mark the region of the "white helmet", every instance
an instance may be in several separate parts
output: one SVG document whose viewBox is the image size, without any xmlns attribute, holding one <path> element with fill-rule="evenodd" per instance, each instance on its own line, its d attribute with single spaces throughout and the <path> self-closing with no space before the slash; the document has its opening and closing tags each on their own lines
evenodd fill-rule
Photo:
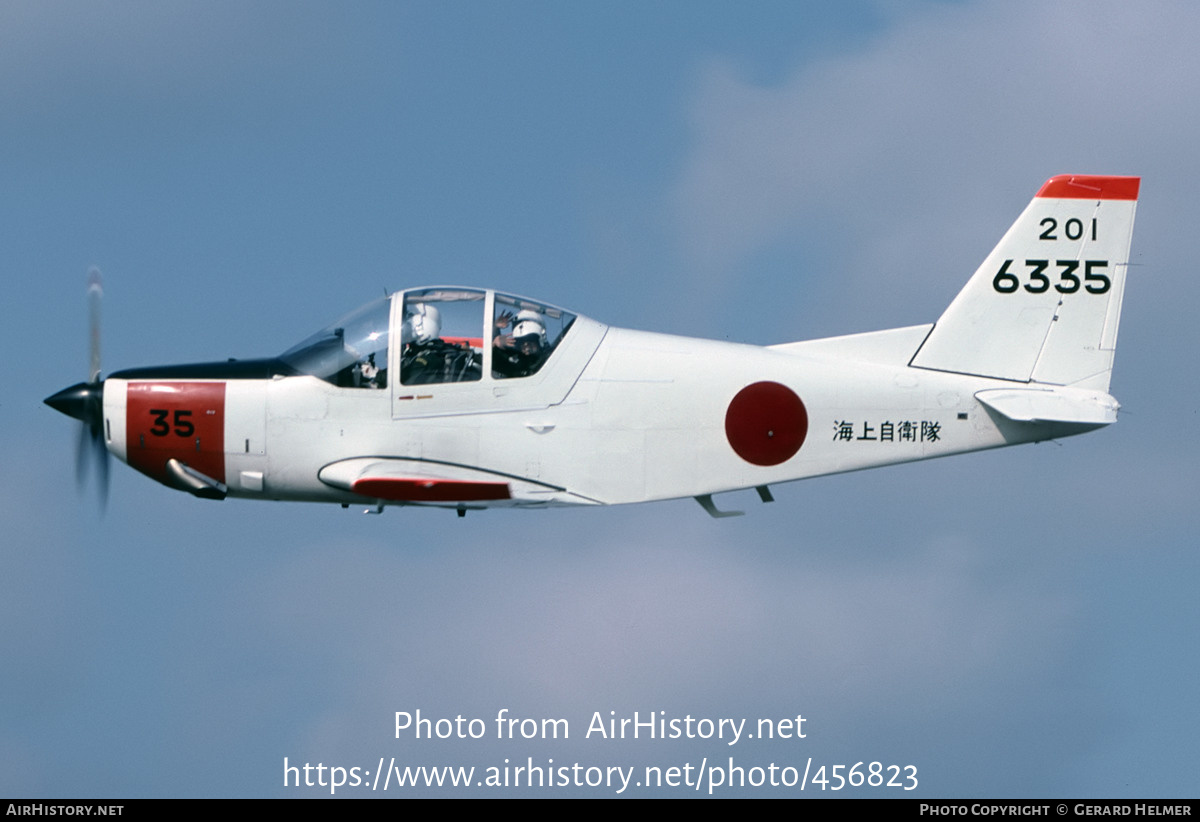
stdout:
<svg viewBox="0 0 1200 822">
<path fill-rule="evenodd" d="M 404 322 L 404 326 L 402 330 L 402 342 L 426 343 L 438 337 L 440 333 L 440 312 L 435 306 L 424 303 L 415 303 L 408 306 L 409 313 Z"/>
<path fill-rule="evenodd" d="M 515 323 L 512 336 L 517 341 L 530 336 L 535 336 L 540 346 L 546 346 L 546 333 L 539 312 L 527 309 L 519 312 L 515 318 Z"/>
</svg>

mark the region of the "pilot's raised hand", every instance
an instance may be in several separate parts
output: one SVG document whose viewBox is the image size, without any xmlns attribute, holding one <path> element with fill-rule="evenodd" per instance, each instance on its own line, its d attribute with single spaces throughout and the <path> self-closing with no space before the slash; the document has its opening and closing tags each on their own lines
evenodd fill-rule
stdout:
<svg viewBox="0 0 1200 822">
<path fill-rule="evenodd" d="M 500 333 L 497 333 L 492 341 L 495 348 L 510 349 L 514 347 L 514 341 L 512 336 Z M 505 311 L 497 316 L 495 322 L 495 327 L 497 332 L 508 327 L 513 319 L 514 315 L 511 311 Z"/>
</svg>

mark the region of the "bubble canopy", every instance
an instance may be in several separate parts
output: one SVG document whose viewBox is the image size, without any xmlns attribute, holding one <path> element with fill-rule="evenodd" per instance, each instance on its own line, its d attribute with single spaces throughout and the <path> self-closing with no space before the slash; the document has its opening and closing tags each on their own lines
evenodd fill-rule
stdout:
<svg viewBox="0 0 1200 822">
<path fill-rule="evenodd" d="M 550 359 L 577 318 L 575 314 L 541 302 L 488 290 L 440 287 L 414 289 L 379 298 L 343 316 L 282 353 L 278 359 L 298 373 L 310 375 L 340 387 L 385 388 L 398 377 L 403 384 L 477 381 L 484 378 L 509 379 L 533 376 Z M 389 343 L 395 336 L 397 345 L 395 368 L 389 371 Z M 391 334 L 393 320 L 399 328 Z M 399 314 L 393 319 L 393 305 Z"/>
</svg>

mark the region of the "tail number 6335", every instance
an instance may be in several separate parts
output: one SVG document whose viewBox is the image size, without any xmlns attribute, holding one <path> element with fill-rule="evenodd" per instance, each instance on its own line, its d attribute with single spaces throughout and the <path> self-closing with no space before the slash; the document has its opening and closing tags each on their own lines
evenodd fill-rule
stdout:
<svg viewBox="0 0 1200 822">
<path fill-rule="evenodd" d="M 1024 284 L 1017 273 L 1011 271 L 1014 261 L 1010 259 L 1005 261 L 991 282 L 996 292 L 1007 294 L 1016 292 L 1020 287 L 1029 293 L 1038 294 L 1046 292 L 1052 287 L 1060 294 L 1070 294 L 1079 291 L 1081 287 L 1087 292 L 1093 294 L 1104 294 L 1110 290 L 1111 280 L 1106 272 L 1108 265 L 1108 260 L 1056 260 L 1052 271 L 1050 260 L 1025 259 Z"/>
</svg>

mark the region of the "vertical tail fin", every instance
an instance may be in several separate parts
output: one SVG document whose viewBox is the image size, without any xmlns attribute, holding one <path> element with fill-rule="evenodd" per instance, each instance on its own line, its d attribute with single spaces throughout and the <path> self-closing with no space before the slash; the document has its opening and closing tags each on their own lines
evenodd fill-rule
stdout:
<svg viewBox="0 0 1200 822">
<path fill-rule="evenodd" d="M 1064 175 L 1049 179 L 940 318 L 911 362 L 912 366 L 1016 381 L 1070 385 L 1108 391 L 1140 180 L 1136 177 Z"/>
</svg>

